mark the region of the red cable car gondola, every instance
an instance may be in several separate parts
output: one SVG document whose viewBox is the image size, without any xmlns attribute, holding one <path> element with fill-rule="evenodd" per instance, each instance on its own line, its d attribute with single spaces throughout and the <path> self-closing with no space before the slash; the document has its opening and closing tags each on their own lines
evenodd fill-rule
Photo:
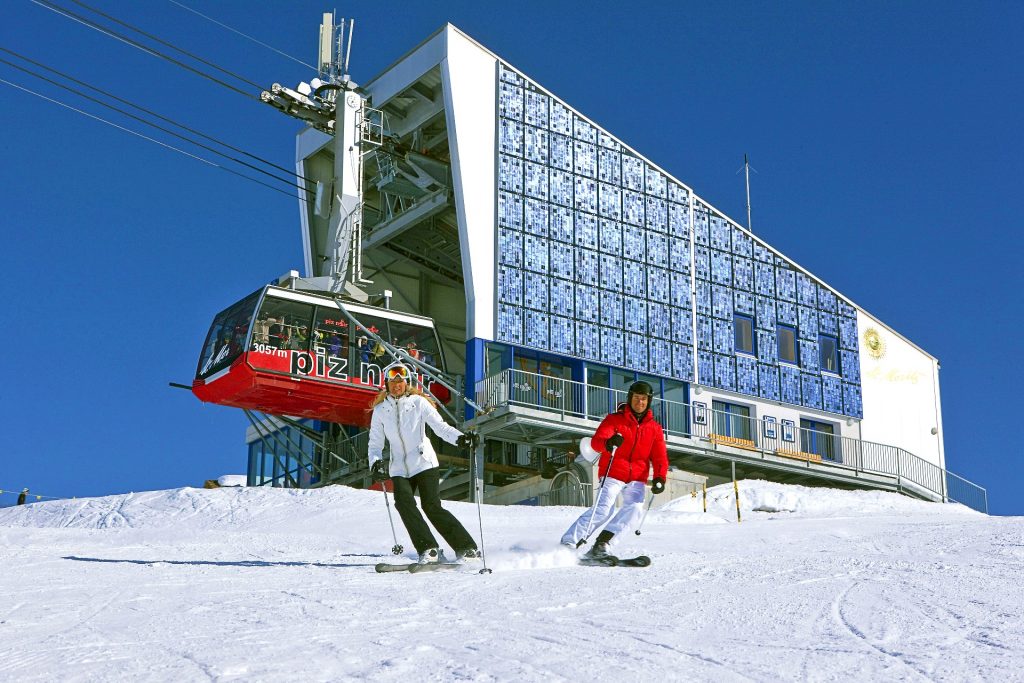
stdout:
<svg viewBox="0 0 1024 683">
<path fill-rule="evenodd" d="M 202 350 L 192 391 L 202 401 L 259 411 L 270 414 L 311 418 L 343 424 L 364 426 L 369 424 L 369 403 L 381 386 L 381 373 L 394 359 L 362 329 L 355 328 L 338 307 L 337 300 L 325 294 L 266 286 L 216 315 Z M 432 319 L 368 305 L 344 302 L 345 308 L 362 327 L 443 372 L 443 357 Z M 431 392 L 445 404 L 451 396 L 443 386 L 427 383 Z"/>
</svg>

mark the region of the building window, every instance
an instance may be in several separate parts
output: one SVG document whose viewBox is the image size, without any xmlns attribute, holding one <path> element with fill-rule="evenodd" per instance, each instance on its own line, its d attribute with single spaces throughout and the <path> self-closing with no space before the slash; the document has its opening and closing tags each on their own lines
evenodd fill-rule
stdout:
<svg viewBox="0 0 1024 683">
<path fill-rule="evenodd" d="M 715 400 L 713 404 L 714 427 L 713 432 L 719 435 L 752 441 L 751 412 L 749 407 Z"/>
<path fill-rule="evenodd" d="M 788 325 L 778 324 L 777 329 L 778 355 L 779 361 L 789 363 L 798 364 L 798 348 L 796 342 L 796 328 Z"/>
<path fill-rule="evenodd" d="M 833 461 L 837 460 L 838 446 L 834 425 L 807 419 L 801 419 L 800 423 L 801 443 L 801 451 L 820 455 L 823 459 Z"/>
<path fill-rule="evenodd" d="M 819 335 L 820 367 L 822 371 L 838 374 L 840 373 L 837 337 L 823 334 Z"/>
<path fill-rule="evenodd" d="M 755 353 L 753 329 L 753 321 L 752 317 L 741 314 L 734 314 L 734 327 L 735 349 L 738 352 L 745 353 L 753 355 Z"/>
</svg>

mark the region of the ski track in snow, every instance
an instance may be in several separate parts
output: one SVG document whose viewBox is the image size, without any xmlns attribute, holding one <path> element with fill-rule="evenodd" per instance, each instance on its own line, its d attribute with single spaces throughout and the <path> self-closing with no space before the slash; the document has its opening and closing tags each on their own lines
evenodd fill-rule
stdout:
<svg viewBox="0 0 1024 683">
<path fill-rule="evenodd" d="M 702 514 L 700 500 L 683 498 L 651 511 L 640 537 L 628 533 L 615 550 L 623 555 L 650 554 L 654 565 L 646 568 L 579 567 L 557 540 L 579 508 L 483 507 L 487 576 L 473 568 L 429 574 L 375 574 L 374 563 L 412 558 L 411 543 L 398 526 L 407 554 L 395 558 L 383 501 L 377 494 L 338 487 L 309 491 L 234 488 L 155 491 L 76 501 L 53 501 L 0 510 L 0 681 L 186 680 L 439 681 L 613 681 L 650 679 L 736 681 L 823 680 L 1024 681 L 1024 592 L 1020 588 L 1024 558 L 1024 519 L 985 517 L 958 506 L 929 504 L 890 494 L 811 489 L 760 482 L 741 482 L 744 523 L 736 524 L 731 485 L 709 489 L 709 513 Z M 476 506 L 447 503 L 477 538 Z"/>
</svg>

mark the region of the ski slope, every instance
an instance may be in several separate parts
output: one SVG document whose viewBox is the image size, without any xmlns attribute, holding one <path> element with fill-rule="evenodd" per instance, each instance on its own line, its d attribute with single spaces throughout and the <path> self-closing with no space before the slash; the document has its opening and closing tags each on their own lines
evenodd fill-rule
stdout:
<svg viewBox="0 0 1024 683">
<path fill-rule="evenodd" d="M 702 513 L 700 499 L 680 499 L 650 512 L 640 537 L 630 533 L 614 550 L 623 555 L 650 554 L 655 564 L 643 569 L 574 566 L 572 553 L 554 545 L 580 509 L 484 506 L 482 511 L 489 576 L 463 571 L 422 574 L 375 574 L 374 563 L 395 558 L 382 494 L 339 487 L 307 491 L 253 488 L 183 489 L 34 504 L 0 511 L 0 681 L 354 680 L 385 681 L 764 681 L 797 680 L 1024 681 L 1024 519 L 987 517 L 959 506 L 930 504 L 887 493 L 849 492 L 746 481 L 740 483 L 743 522 L 737 525 L 731 484 L 709 490 L 709 512 Z M 463 503 L 446 503 L 478 538 L 477 507 Z"/>
</svg>

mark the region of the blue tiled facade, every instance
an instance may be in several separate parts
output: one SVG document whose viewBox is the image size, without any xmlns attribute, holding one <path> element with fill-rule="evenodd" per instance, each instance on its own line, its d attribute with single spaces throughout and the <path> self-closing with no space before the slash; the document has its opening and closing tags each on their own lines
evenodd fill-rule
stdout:
<svg viewBox="0 0 1024 683">
<path fill-rule="evenodd" d="M 796 266 L 753 238 L 612 137 L 512 70 L 498 64 L 497 177 L 497 341 L 589 360 L 628 369 L 854 417 L 862 416 L 855 308 Z M 839 343 L 840 375 L 820 372 L 818 334 L 834 335 Z M 775 331 L 780 323 L 796 329 L 798 364 L 779 363 Z M 749 316 L 754 324 L 754 354 L 735 352 L 734 314 Z"/>
</svg>

